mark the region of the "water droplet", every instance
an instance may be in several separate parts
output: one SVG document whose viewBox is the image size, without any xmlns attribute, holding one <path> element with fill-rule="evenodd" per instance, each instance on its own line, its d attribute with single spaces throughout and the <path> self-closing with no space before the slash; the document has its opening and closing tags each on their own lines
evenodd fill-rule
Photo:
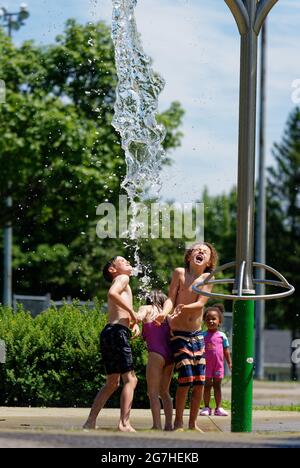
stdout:
<svg viewBox="0 0 300 468">
<path fill-rule="evenodd" d="M 142 48 L 140 36 L 137 31 L 134 13 L 136 2 L 121 2 L 117 0 L 113 0 L 113 20 L 112 29 L 116 55 L 116 62 L 119 80 L 113 125 L 121 135 L 122 143 L 126 155 L 127 175 L 121 186 L 127 191 L 132 210 L 133 216 L 129 231 L 129 238 L 134 242 L 134 251 L 133 256 L 135 266 L 134 270 L 136 275 L 143 275 L 140 279 L 142 291 L 146 291 L 151 285 L 150 269 L 142 266 L 140 258 L 140 248 L 137 239 L 138 229 L 142 227 L 143 223 L 138 222 L 135 199 L 143 197 L 150 193 L 155 193 L 157 198 L 161 186 L 160 171 L 165 154 L 162 146 L 162 142 L 165 136 L 165 129 L 157 123 L 156 118 L 158 106 L 158 98 L 164 86 L 164 80 L 151 69 L 151 60 L 147 57 Z M 116 141 L 115 145 L 120 145 L 120 141 Z"/>
</svg>

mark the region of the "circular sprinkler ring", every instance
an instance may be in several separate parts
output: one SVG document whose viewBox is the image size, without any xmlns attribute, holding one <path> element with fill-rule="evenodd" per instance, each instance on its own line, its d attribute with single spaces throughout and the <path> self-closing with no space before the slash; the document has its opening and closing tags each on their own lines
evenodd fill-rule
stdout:
<svg viewBox="0 0 300 468">
<path fill-rule="evenodd" d="M 230 262 L 218 268 L 213 272 L 202 282 L 200 282 L 193 287 L 193 291 L 200 295 L 211 298 L 215 298 L 227 300 L 234 300 L 251 301 L 282 299 L 291 295 L 295 292 L 295 288 L 285 279 L 283 275 L 273 268 L 263 264 L 254 262 L 252 267 L 264 269 L 277 277 L 280 281 L 271 280 L 269 279 L 261 280 L 255 279 L 253 280 L 254 284 L 263 284 L 286 289 L 284 292 L 264 295 L 249 294 L 249 292 L 245 292 L 242 288 L 245 272 L 246 262 L 242 263 L 237 279 L 223 279 L 217 280 L 213 278 L 221 272 L 237 266 L 237 262 Z M 234 290 L 232 295 L 228 294 L 221 294 L 204 291 L 200 289 L 207 285 L 219 285 L 222 284 L 237 284 L 237 290 Z"/>
</svg>

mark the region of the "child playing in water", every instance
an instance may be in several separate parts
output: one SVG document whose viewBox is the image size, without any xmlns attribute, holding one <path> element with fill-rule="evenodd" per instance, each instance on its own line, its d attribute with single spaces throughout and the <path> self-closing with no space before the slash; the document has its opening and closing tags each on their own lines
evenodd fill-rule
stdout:
<svg viewBox="0 0 300 468">
<path fill-rule="evenodd" d="M 143 323 L 143 328 L 142 335 L 147 344 L 148 349 L 147 380 L 148 393 L 153 420 L 153 429 L 162 430 L 160 396 L 162 401 L 165 415 L 165 431 L 171 431 L 173 428 L 173 403 L 169 391 L 171 381 L 174 367 L 174 363 L 171 349 L 170 336 L 170 330 L 167 321 L 164 321 L 160 327 L 155 322 L 156 318 L 162 311 L 164 304 L 167 299 L 166 295 L 159 291 L 153 291 L 147 299 L 147 306 L 141 307 L 138 313 L 138 317 Z"/>
<path fill-rule="evenodd" d="M 185 268 L 177 268 L 174 272 L 169 291 L 169 296 L 164 306 L 163 313 L 156 319 L 159 323 L 175 309 L 175 313 L 168 318 L 171 331 L 171 344 L 175 362 L 175 366 L 179 373 L 178 384 L 176 395 L 176 416 L 174 430 L 183 430 L 183 415 L 190 387 L 192 386 L 192 391 L 190 403 L 189 429 L 203 432 L 197 425 L 197 418 L 205 384 L 205 353 L 204 340 L 201 331 L 204 307 L 208 300 L 206 297 L 197 295 L 191 287 L 206 279 L 214 269 L 217 263 L 217 252 L 210 243 L 197 243 L 187 250 L 185 256 Z M 211 285 L 207 285 L 201 289 L 209 292 L 213 289 Z"/>
<path fill-rule="evenodd" d="M 224 376 L 224 356 L 229 368 L 232 369 L 231 357 L 229 347 L 229 342 L 227 336 L 218 330 L 223 321 L 224 307 L 222 304 L 218 304 L 211 307 L 207 308 L 204 315 L 204 319 L 207 329 L 203 334 L 205 342 L 206 358 L 206 380 L 204 394 L 204 399 L 205 407 L 200 413 L 201 416 L 209 416 L 213 413 L 210 407 L 211 393 L 212 386 L 214 389 L 214 395 L 216 403 L 215 416 L 228 416 L 228 413 L 221 407 L 222 399 L 222 394 L 221 387 Z"/>
<path fill-rule="evenodd" d="M 112 284 L 108 293 L 108 323 L 102 332 L 100 338 L 100 346 L 103 360 L 106 368 L 107 378 L 106 383 L 97 395 L 87 420 L 84 425 L 84 429 L 96 429 L 96 424 L 97 416 L 113 393 L 119 388 L 121 376 L 124 386 L 122 392 L 120 401 L 121 413 L 118 427 L 119 431 L 126 432 L 135 432 L 130 423 L 130 415 L 135 387 L 138 383 L 133 368 L 133 358 L 129 340 L 131 335 L 130 328 L 131 323 L 134 323 L 133 330 L 135 335 L 138 335 L 139 331 L 137 324 L 137 316 L 133 309 L 133 302 L 132 293 L 129 282 L 133 270 L 131 265 L 125 258 L 118 256 L 107 263 L 103 271 L 103 275 L 106 280 Z"/>
</svg>

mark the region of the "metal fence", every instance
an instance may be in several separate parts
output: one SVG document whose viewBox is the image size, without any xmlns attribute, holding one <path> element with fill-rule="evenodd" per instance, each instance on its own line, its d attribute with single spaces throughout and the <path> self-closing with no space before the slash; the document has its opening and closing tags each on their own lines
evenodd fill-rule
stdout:
<svg viewBox="0 0 300 468">
<path fill-rule="evenodd" d="M 224 319 L 222 325 L 222 330 L 227 336 L 229 340 L 231 347 L 232 345 L 232 330 L 233 318 L 233 314 L 229 312 L 225 312 L 224 315 Z"/>
<path fill-rule="evenodd" d="M 74 300 L 70 297 L 67 297 L 66 300 L 56 301 L 52 301 L 50 293 L 43 296 L 16 295 L 13 296 L 13 304 L 14 310 L 17 310 L 18 305 L 22 305 L 25 310 L 31 313 L 32 316 L 35 317 L 41 313 L 48 309 L 53 305 L 58 308 L 59 308 L 66 304 L 72 304 Z M 90 308 L 94 308 L 94 302 L 89 302 L 79 301 L 75 303 L 79 306 L 86 306 Z"/>
<path fill-rule="evenodd" d="M 3 364 L 6 362 L 6 346 L 4 341 L 2 340 L 0 340 L 0 363 Z"/>
</svg>

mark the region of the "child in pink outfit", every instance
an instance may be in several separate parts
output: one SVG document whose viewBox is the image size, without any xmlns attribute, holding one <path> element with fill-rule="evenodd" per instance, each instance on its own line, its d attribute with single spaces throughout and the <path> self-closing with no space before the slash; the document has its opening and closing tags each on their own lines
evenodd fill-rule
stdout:
<svg viewBox="0 0 300 468">
<path fill-rule="evenodd" d="M 160 397 L 162 401 L 165 415 L 165 430 L 170 432 L 173 428 L 173 403 L 170 395 L 169 390 L 174 368 L 174 363 L 171 349 L 170 334 L 170 329 L 167 321 L 164 321 L 160 326 L 156 323 L 156 319 L 162 312 L 164 304 L 168 297 L 159 291 L 153 291 L 147 299 L 147 306 L 141 307 L 138 313 L 138 319 L 143 322 L 143 326 L 142 335 L 147 344 L 148 352 L 148 359 L 146 375 L 148 392 L 153 420 L 153 429 L 162 430 Z"/>
<path fill-rule="evenodd" d="M 215 416 L 228 416 L 228 413 L 221 407 L 222 397 L 221 385 L 224 377 L 224 356 L 230 369 L 232 368 L 231 357 L 229 347 L 229 342 L 227 336 L 218 330 L 223 321 L 224 306 L 220 304 L 207 309 L 204 315 L 204 319 L 207 329 L 207 331 L 203 333 L 205 342 L 206 366 L 206 380 L 204 394 L 204 399 L 205 407 L 200 413 L 201 416 L 209 416 L 213 413 L 210 407 L 211 391 L 213 386 L 214 390 L 214 394 L 216 405 Z"/>
</svg>

